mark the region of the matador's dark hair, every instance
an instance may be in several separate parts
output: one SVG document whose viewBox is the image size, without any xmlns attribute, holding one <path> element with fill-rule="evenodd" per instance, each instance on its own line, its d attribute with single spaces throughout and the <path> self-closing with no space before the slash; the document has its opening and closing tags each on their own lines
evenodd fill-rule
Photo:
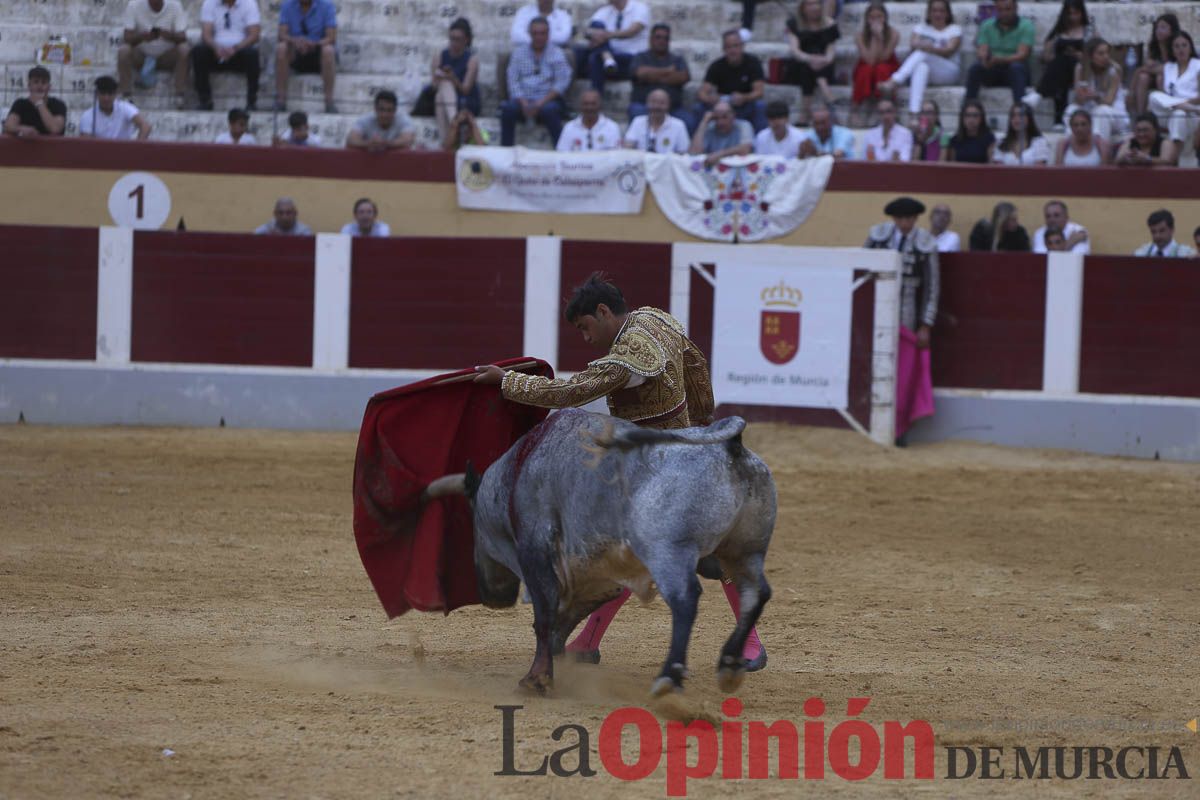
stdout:
<svg viewBox="0 0 1200 800">
<path fill-rule="evenodd" d="M 604 303 L 613 314 L 619 315 L 627 312 L 627 305 L 621 292 L 607 277 L 603 272 L 598 271 L 591 274 L 583 284 L 575 288 L 563 314 L 567 321 L 572 323 L 581 316 L 594 316 L 598 306 Z"/>
</svg>

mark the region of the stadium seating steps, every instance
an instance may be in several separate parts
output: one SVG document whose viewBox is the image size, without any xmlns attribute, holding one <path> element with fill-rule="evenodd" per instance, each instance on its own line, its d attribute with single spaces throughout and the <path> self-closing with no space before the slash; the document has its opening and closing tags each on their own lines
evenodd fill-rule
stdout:
<svg viewBox="0 0 1200 800">
<path fill-rule="evenodd" d="M 508 50 L 510 20 L 522 3 L 517 0 L 481 0 L 388 2 L 377 0 L 339 0 L 339 68 L 336 99 L 340 114 L 325 114 L 319 76 L 291 76 L 287 108 L 309 111 L 311 127 L 329 144 L 341 144 L 355 118 L 369 111 L 374 93 L 391 88 L 408 108 L 428 78 L 430 61 L 445 45 L 445 30 L 459 15 L 470 19 L 475 32 L 474 46 L 481 58 L 482 125 L 498 140 L 496 56 Z M 126 0 L 13 0 L 0 41 L 0 58 L 6 105 L 23 95 L 25 76 L 36 52 L 51 35 L 62 35 L 72 46 L 72 63 L 49 66 L 54 74 L 52 93 L 65 101 L 70 109 L 67 133 L 74 133 L 81 112 L 93 102 L 92 80 L 100 74 L 114 74 Z M 710 62 L 720 56 L 719 32 L 739 26 L 741 4 L 719 0 L 675 0 L 650 3 L 653 19 L 672 25 L 672 49 L 686 57 L 694 80 L 686 87 L 690 99 Z M 154 90 L 137 90 L 134 100 L 154 125 L 154 139 L 208 142 L 226 128 L 225 110 L 245 103 L 244 79 L 239 75 L 214 75 L 215 112 L 174 110 L 170 75 L 161 72 Z M 1154 17 L 1169 10 L 1178 14 L 1185 29 L 1200 34 L 1200 3 L 1107 2 L 1088 5 L 1097 31 L 1118 46 L 1143 44 Z M 280 0 L 261 2 L 264 17 L 259 113 L 252 115 L 252 128 L 261 143 L 270 140 L 272 133 L 286 131 L 286 115 L 270 113 L 274 97 L 274 45 Z M 759 3 L 753 40 L 747 49 L 764 60 L 785 55 L 784 24 L 795 3 Z M 861 25 L 865 3 L 846 4 L 838 20 L 842 35 L 837 47 L 838 86 L 833 87 L 840 106 L 848 105 L 850 89 L 845 85 L 856 58 L 852 35 Z M 912 30 L 924 15 L 924 3 L 888 3 L 891 22 L 901 32 L 902 59 Z M 955 19 L 964 29 L 963 64 L 970 63 L 980 4 L 954 2 Z M 1053 25 L 1059 10 L 1058 2 L 1024 2 L 1019 12 L 1034 20 L 1039 42 Z M 963 94 L 963 87 L 931 87 L 926 96 L 938 102 L 946 128 L 953 125 Z M 605 114 L 625 123 L 630 83 L 610 82 L 604 93 Z M 1002 128 L 1011 97 L 1005 89 L 985 89 L 981 95 L 992 121 Z M 569 11 L 580 29 L 600 1 L 567 0 L 558 4 Z M 536 147 L 550 146 L 543 128 L 519 125 L 518 143 Z M 796 109 L 800 92 L 794 87 L 768 84 L 767 99 L 785 99 Z M 432 120 L 417 119 L 420 145 L 437 147 L 437 132 Z M 198 41 L 200 0 L 183 0 L 193 24 L 189 38 Z M 1049 100 L 1044 100 L 1038 114 L 1048 128 L 1052 120 Z M 574 81 L 569 101 L 586 88 L 585 81 Z M 901 89 L 899 100 L 903 108 L 908 89 Z"/>
</svg>

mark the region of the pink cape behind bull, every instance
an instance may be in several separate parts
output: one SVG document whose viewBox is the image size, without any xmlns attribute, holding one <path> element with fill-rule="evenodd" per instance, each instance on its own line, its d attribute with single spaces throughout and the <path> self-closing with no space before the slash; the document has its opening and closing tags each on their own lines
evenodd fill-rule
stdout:
<svg viewBox="0 0 1200 800">
<path fill-rule="evenodd" d="M 473 369 L 465 369 L 377 394 L 368 402 L 360 432 L 353 482 L 355 536 L 362 563 L 389 618 L 404 614 L 411 609 L 449 613 L 452 609 L 480 602 L 474 567 L 474 549 L 471 511 L 464 497 L 443 498 L 420 509 L 419 496 L 427 485 L 443 475 L 465 471 L 468 460 L 480 474 L 519 438 L 546 417 L 547 410 L 509 402 L 501 397 L 497 386 L 472 383 Z M 528 357 L 497 362 L 498 366 L 550 377 L 554 374 L 548 363 Z"/>
</svg>

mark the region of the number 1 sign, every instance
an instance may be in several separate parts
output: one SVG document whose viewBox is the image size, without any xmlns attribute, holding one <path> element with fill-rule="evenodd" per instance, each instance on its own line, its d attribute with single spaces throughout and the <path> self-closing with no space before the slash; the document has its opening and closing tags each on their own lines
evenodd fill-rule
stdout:
<svg viewBox="0 0 1200 800">
<path fill-rule="evenodd" d="M 151 173 L 133 172 L 123 176 L 114 183 L 108 198 L 108 208 L 112 219 L 117 226 L 148 230 L 160 229 L 166 221 L 171 211 L 171 194 L 161 179 Z"/>
</svg>

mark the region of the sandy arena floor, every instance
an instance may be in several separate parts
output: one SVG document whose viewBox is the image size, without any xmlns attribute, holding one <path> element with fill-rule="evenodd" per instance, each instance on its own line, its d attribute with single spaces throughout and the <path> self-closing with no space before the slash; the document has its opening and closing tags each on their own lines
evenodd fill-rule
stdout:
<svg viewBox="0 0 1200 800">
<path fill-rule="evenodd" d="M 359 562 L 351 529 L 351 472 L 356 436 L 224 430 L 59 429 L 9 425 L 0 435 L 0 797 L 323 797 L 611 797 L 665 797 L 664 768 L 641 783 L 625 784 L 605 774 L 594 751 L 601 720 L 618 706 L 643 704 L 666 647 L 669 616 L 663 603 L 627 605 L 608 634 L 600 666 L 561 665 L 554 698 L 525 697 L 515 686 L 532 657 L 531 607 L 385 619 Z M 851 433 L 758 425 L 746 439 L 772 466 L 780 491 L 780 517 L 767 566 L 775 594 L 761 624 L 771 663 L 742 686 L 743 719 L 804 721 L 801 705 L 810 695 L 825 698 L 828 729 L 843 719 L 846 697 L 870 696 L 869 721 L 926 719 L 938 735 L 937 781 L 841 780 L 691 781 L 688 796 L 981 796 L 1000 792 L 1051 797 L 1200 797 L 1200 746 L 1184 722 L 1200 714 L 1199 596 L 1200 468 L 951 443 L 887 453 Z M 943 745 L 1179 745 L 1192 781 L 946 781 Z M 549 732 L 563 723 L 582 723 L 591 734 L 593 778 L 494 777 L 502 759 L 499 704 L 524 704 L 517 720 L 517 764 L 526 768 L 557 748 Z M 681 702 L 697 714 L 720 715 L 712 665 L 732 622 L 721 591 L 708 581 L 691 651 L 692 680 Z"/>
</svg>

